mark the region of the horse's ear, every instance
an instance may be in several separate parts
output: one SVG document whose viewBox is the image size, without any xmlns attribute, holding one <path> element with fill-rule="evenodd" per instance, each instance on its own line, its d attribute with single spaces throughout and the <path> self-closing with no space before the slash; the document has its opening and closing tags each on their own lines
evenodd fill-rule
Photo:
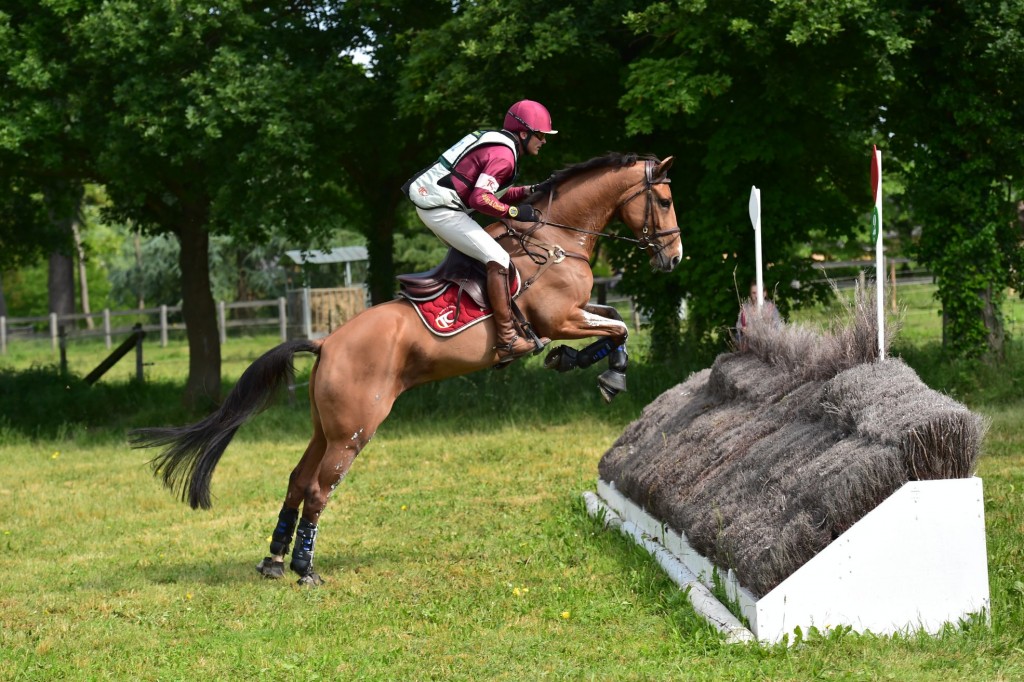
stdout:
<svg viewBox="0 0 1024 682">
<path fill-rule="evenodd" d="M 671 168 L 674 158 L 673 156 L 669 156 L 658 164 L 654 170 L 653 177 L 657 178 L 666 175 L 669 169 Z"/>
</svg>

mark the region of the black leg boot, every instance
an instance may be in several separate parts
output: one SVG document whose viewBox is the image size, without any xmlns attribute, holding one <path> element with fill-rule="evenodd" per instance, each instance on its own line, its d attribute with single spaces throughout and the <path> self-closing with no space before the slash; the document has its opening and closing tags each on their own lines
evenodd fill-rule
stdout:
<svg viewBox="0 0 1024 682">
<path fill-rule="evenodd" d="M 317 526 L 301 518 L 296 531 L 296 540 L 290 564 L 291 570 L 300 575 L 299 585 L 318 585 L 322 583 L 322 579 L 313 571 L 313 559 L 317 530 Z"/>
<path fill-rule="evenodd" d="M 267 578 L 277 579 L 284 577 L 284 568 L 283 557 L 288 553 L 298 517 L 298 510 L 288 508 L 283 506 L 279 515 L 278 523 L 272 535 L 270 546 L 271 555 L 264 558 L 256 567 L 257 572 Z"/>
</svg>

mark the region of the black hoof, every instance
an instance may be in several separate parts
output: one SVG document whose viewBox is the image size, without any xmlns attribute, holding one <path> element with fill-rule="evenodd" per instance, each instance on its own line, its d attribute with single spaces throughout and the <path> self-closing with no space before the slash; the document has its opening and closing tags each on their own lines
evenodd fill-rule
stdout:
<svg viewBox="0 0 1024 682">
<path fill-rule="evenodd" d="M 604 400 L 608 403 L 619 393 L 626 390 L 626 378 L 624 374 L 615 370 L 607 370 L 598 376 L 598 386 Z"/>
<path fill-rule="evenodd" d="M 256 565 L 256 571 L 266 578 L 271 579 L 279 579 L 284 577 L 284 565 L 283 561 L 273 561 L 271 556 L 267 556 Z"/>
<path fill-rule="evenodd" d="M 301 577 L 297 582 L 298 585 L 303 586 L 309 586 L 311 587 L 320 586 L 324 581 L 319 575 L 314 572 L 310 572 L 310 573 Z"/>
</svg>

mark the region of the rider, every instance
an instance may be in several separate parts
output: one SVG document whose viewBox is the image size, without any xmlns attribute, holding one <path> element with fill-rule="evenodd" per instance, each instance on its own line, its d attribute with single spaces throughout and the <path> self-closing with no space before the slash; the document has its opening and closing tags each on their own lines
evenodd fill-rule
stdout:
<svg viewBox="0 0 1024 682">
<path fill-rule="evenodd" d="M 535 351 L 534 344 L 518 335 L 512 317 L 511 306 L 509 254 L 469 215 L 473 210 L 495 218 L 508 218 L 523 222 L 535 222 L 539 219 L 532 206 L 522 201 L 533 192 L 533 186 L 511 186 L 518 174 L 520 154 L 537 155 L 546 141 L 546 135 L 555 134 L 548 109 L 536 101 L 522 100 L 513 104 L 507 111 L 501 131 L 477 131 L 466 136 L 446 151 L 436 162 L 413 177 L 405 188 L 422 221 L 445 243 L 486 265 L 488 295 L 496 326 L 498 342 L 495 349 L 503 361 Z"/>
</svg>

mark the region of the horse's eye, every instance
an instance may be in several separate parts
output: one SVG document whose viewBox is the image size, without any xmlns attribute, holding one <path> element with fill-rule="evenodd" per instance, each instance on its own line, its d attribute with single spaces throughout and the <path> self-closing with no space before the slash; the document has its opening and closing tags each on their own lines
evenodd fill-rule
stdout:
<svg viewBox="0 0 1024 682">
<path fill-rule="evenodd" d="M 658 202 L 662 208 L 667 209 L 671 206 L 672 201 L 668 198 L 659 198 Z"/>
</svg>

